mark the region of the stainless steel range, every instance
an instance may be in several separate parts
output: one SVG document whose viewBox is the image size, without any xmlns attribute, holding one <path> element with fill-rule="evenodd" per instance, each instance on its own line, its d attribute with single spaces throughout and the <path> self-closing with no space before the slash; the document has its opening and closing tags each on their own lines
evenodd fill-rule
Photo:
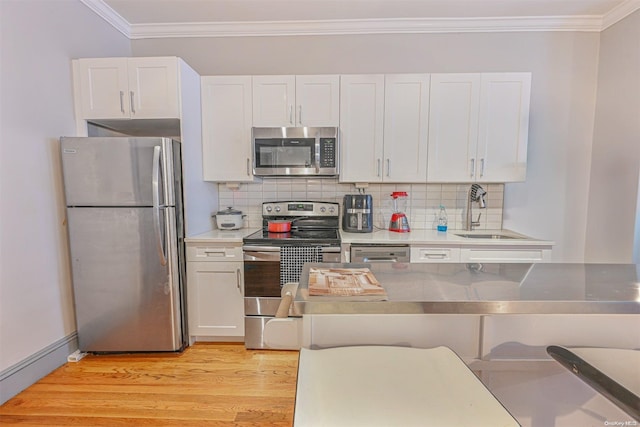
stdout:
<svg viewBox="0 0 640 427">
<path fill-rule="evenodd" d="M 245 336 L 245 348 L 258 349 L 271 348 L 264 338 L 265 324 L 274 317 L 281 299 L 281 289 L 284 284 L 290 282 L 298 282 L 302 266 L 306 262 L 340 262 L 339 204 L 328 202 L 296 201 L 263 202 L 262 209 L 263 229 L 243 239 L 244 264 Z M 269 222 L 289 221 L 291 230 L 287 232 L 269 232 Z"/>
</svg>

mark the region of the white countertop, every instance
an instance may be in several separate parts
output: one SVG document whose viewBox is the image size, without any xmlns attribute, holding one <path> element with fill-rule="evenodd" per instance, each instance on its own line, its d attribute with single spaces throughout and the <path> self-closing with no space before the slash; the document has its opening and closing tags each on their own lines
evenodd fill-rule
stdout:
<svg viewBox="0 0 640 427">
<path fill-rule="evenodd" d="M 380 230 L 369 233 L 351 233 L 340 230 L 342 244 L 398 244 L 444 246 L 542 246 L 553 246 L 555 242 L 532 238 L 509 230 L 502 230 L 478 230 L 471 232 L 463 230 L 450 230 L 446 232 L 439 232 L 435 230 L 413 230 L 407 233 L 391 232 L 387 230 Z M 259 230 L 259 228 L 244 228 L 237 230 L 224 230 L 216 229 L 200 234 L 185 238 L 185 243 L 242 243 L 243 238 Z M 459 234 L 499 234 L 517 237 L 516 239 L 489 239 L 467 238 L 456 235 Z"/>
<path fill-rule="evenodd" d="M 236 230 L 226 230 L 216 229 L 200 234 L 185 238 L 185 243 L 242 243 L 243 238 L 259 230 L 259 228 L 244 228 Z"/>
<path fill-rule="evenodd" d="M 502 229 L 504 230 L 476 230 L 471 232 L 464 230 L 450 230 L 446 232 L 439 232 L 435 230 L 413 230 L 407 233 L 393 232 L 386 230 L 379 230 L 372 233 L 352 233 L 341 231 L 342 243 L 353 244 L 403 244 L 416 245 L 420 244 L 452 246 L 450 245 L 479 246 L 489 245 L 494 246 L 511 246 L 515 245 L 522 246 L 553 246 L 555 242 L 551 241 L 541 240 L 520 234 L 510 230 Z M 456 235 L 459 234 L 497 234 L 516 237 L 515 239 L 489 239 L 467 238 Z"/>
</svg>

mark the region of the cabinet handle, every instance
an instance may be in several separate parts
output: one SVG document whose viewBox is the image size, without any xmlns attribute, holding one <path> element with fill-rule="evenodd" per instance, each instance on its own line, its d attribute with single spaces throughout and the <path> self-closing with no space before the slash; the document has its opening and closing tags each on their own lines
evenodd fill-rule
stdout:
<svg viewBox="0 0 640 427">
<path fill-rule="evenodd" d="M 377 159 L 377 176 L 380 177 L 381 175 L 381 159 Z"/>
<path fill-rule="evenodd" d="M 390 177 L 390 160 L 391 159 L 387 158 L 387 166 L 386 173 L 387 177 Z"/>
<path fill-rule="evenodd" d="M 301 126 L 302 124 L 302 105 L 300 105 L 299 108 L 298 122 Z"/>
<path fill-rule="evenodd" d="M 481 158 L 481 168 L 480 177 L 483 177 L 484 175 L 485 163 L 485 159 L 483 158 Z"/>
<path fill-rule="evenodd" d="M 205 249 L 204 252 L 208 257 L 210 253 L 211 254 L 212 254 L 224 256 L 226 255 L 226 251 L 223 249 Z"/>
<path fill-rule="evenodd" d="M 426 259 L 444 259 L 448 256 L 446 254 L 442 253 L 426 253 L 425 256 Z"/>
<path fill-rule="evenodd" d="M 470 177 L 474 177 L 475 173 L 475 158 L 473 158 L 470 160 L 471 164 L 470 173 Z"/>
<path fill-rule="evenodd" d="M 123 101 L 124 96 L 124 92 L 122 91 L 120 91 L 120 99 L 121 111 L 124 115 L 125 112 L 124 107 L 124 99 Z"/>
<path fill-rule="evenodd" d="M 246 168 L 247 176 L 250 176 L 250 160 L 248 157 L 246 160 Z"/>
<path fill-rule="evenodd" d="M 130 103 L 131 111 L 134 115 L 136 113 L 134 103 L 134 92 L 132 91 L 130 91 Z"/>
<path fill-rule="evenodd" d="M 293 106 L 294 105 L 290 104 L 289 113 L 289 123 L 292 124 L 293 124 Z"/>
<path fill-rule="evenodd" d="M 241 274 L 240 269 L 237 269 L 236 273 L 237 277 L 237 287 L 241 295 L 242 295 L 241 279 Z"/>
</svg>

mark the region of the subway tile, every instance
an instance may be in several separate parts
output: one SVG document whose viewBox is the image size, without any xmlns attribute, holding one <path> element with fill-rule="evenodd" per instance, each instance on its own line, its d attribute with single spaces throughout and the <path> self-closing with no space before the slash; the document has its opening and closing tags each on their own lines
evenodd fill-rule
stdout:
<svg viewBox="0 0 640 427">
<path fill-rule="evenodd" d="M 369 185 L 364 194 L 372 195 L 374 208 L 374 223 L 379 228 L 388 228 L 387 223 L 393 211 L 393 202 L 390 194 L 394 191 L 407 191 L 409 195 L 408 199 L 401 199 L 398 207 L 407 213 L 414 229 L 433 229 L 440 205 L 444 205 L 447 211 L 450 230 L 460 230 L 464 228 L 468 190 L 471 184 L 384 184 L 376 183 Z M 222 184 L 218 185 L 219 206 L 241 207 L 247 216 L 247 223 L 261 227 L 262 201 L 283 201 L 293 199 L 334 202 L 342 204 L 344 195 L 360 193 L 353 184 L 340 183 L 335 179 L 323 179 L 309 178 L 305 180 L 286 178 L 266 178 L 255 182 L 242 184 L 239 190 L 233 191 Z M 500 229 L 502 224 L 502 211 L 504 192 L 504 184 L 492 184 L 484 187 L 488 191 L 487 202 L 488 206 L 481 218 L 481 229 Z M 476 202 L 473 206 L 475 218 L 479 211 Z"/>
<path fill-rule="evenodd" d="M 307 192 L 305 191 L 292 191 L 291 194 L 292 199 L 295 200 L 303 201 L 306 200 L 307 196 Z"/>
<path fill-rule="evenodd" d="M 305 194 L 307 190 L 307 186 L 306 183 L 292 183 L 291 186 L 291 191 L 294 192 L 299 193 L 304 192 Z"/>
</svg>

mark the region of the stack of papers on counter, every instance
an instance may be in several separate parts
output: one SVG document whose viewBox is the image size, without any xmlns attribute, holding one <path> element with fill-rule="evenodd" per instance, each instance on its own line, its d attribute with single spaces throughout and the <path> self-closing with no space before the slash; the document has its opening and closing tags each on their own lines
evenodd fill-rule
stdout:
<svg viewBox="0 0 640 427">
<path fill-rule="evenodd" d="M 367 268 L 310 268 L 309 275 L 309 284 L 308 288 L 309 296 L 371 297 L 378 297 L 374 300 L 386 300 L 387 296 L 386 292 L 370 270 Z"/>
</svg>

